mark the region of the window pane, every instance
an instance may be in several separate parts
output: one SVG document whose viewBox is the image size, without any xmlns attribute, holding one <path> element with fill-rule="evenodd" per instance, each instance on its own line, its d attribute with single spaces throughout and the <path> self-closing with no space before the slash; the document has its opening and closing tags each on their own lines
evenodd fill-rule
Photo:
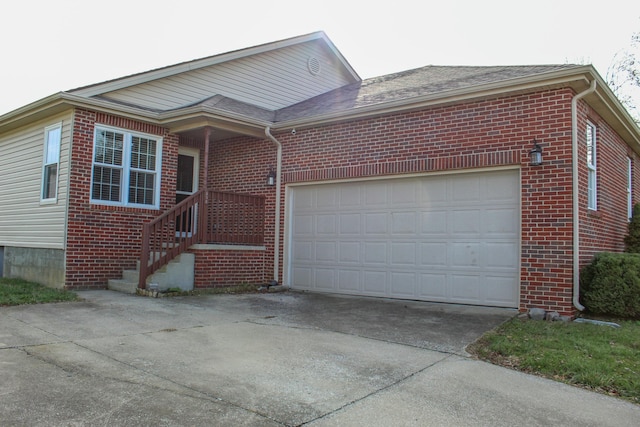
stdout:
<svg viewBox="0 0 640 427">
<path fill-rule="evenodd" d="M 98 130 L 96 136 L 96 141 L 94 153 L 94 162 L 99 163 L 122 166 L 124 134 L 116 132 L 104 130 Z"/>
<path fill-rule="evenodd" d="M 44 177 L 43 190 L 42 199 L 51 199 L 56 197 L 57 170 L 57 163 L 53 163 L 55 164 L 45 166 Z"/>
<path fill-rule="evenodd" d="M 154 204 L 154 187 L 155 175 L 151 173 L 133 172 L 130 173 L 129 192 L 129 203 L 152 205 Z"/>
<path fill-rule="evenodd" d="M 596 209 L 596 175 L 595 171 L 590 170 L 588 173 L 588 208 L 592 209 Z"/>
<path fill-rule="evenodd" d="M 59 159 L 60 144 L 61 136 L 61 127 L 47 131 L 47 138 L 46 157 L 45 162 L 46 164 L 57 163 Z"/>
<path fill-rule="evenodd" d="M 154 140 L 134 136 L 132 139 L 132 144 L 131 167 L 136 169 L 140 169 L 154 171 L 156 167 L 155 163 L 156 161 L 156 141 Z"/>
<path fill-rule="evenodd" d="M 588 124 L 586 130 L 586 135 L 587 157 L 587 164 L 590 166 L 595 167 L 595 130 L 592 125 Z"/>
<path fill-rule="evenodd" d="M 121 174 L 121 170 L 114 168 L 95 166 L 94 169 L 93 185 L 92 190 L 92 199 L 117 202 L 120 201 Z"/>
</svg>

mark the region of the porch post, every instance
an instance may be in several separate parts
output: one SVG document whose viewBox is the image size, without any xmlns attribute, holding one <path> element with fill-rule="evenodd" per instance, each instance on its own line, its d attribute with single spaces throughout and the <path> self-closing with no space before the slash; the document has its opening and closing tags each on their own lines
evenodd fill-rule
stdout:
<svg viewBox="0 0 640 427">
<path fill-rule="evenodd" d="M 205 127 L 204 146 L 204 181 L 203 190 L 207 191 L 208 184 L 209 162 L 209 141 L 211 133 L 211 127 Z"/>
<path fill-rule="evenodd" d="M 211 133 L 211 127 L 205 127 L 204 144 L 204 182 L 202 187 L 204 194 L 204 203 L 201 204 L 199 211 L 198 231 L 197 232 L 199 237 L 198 239 L 200 243 L 206 243 L 209 217 L 209 202 L 208 185 L 209 163 L 209 141 Z"/>
</svg>

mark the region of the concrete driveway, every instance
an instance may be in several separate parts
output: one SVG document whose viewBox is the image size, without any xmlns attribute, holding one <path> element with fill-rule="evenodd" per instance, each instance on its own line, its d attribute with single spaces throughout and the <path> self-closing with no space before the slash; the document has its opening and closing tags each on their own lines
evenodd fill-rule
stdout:
<svg viewBox="0 0 640 427">
<path fill-rule="evenodd" d="M 130 296 L 107 291 L 80 292 L 83 302 L 0 308 L 0 425 L 105 425 L 263 426 L 304 425 L 316 426 L 465 425 L 550 425 L 637 426 L 640 407 L 624 401 L 490 365 L 468 357 L 463 348 L 487 330 L 517 314 L 512 310 L 294 293 L 184 297 L 157 299 Z"/>
</svg>

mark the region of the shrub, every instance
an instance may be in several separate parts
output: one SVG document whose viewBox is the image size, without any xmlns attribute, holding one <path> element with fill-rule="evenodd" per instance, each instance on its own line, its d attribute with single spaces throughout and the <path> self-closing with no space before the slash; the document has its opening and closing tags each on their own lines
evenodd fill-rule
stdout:
<svg viewBox="0 0 640 427">
<path fill-rule="evenodd" d="M 580 275 L 581 291 L 581 301 L 590 313 L 627 318 L 640 318 L 640 254 L 620 253 L 599 253 L 594 257 L 593 261 L 582 270 Z"/>
<path fill-rule="evenodd" d="M 625 252 L 632 253 L 640 253 L 640 204 L 634 204 L 633 210 L 632 217 L 628 225 L 628 232 L 624 239 L 625 247 Z"/>
</svg>

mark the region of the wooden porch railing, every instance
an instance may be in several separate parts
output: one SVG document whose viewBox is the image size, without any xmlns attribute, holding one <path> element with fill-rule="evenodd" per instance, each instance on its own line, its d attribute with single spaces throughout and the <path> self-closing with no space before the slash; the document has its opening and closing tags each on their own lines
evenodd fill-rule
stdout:
<svg viewBox="0 0 640 427">
<path fill-rule="evenodd" d="M 239 244 L 261 245 L 264 241 L 264 197 L 225 192 L 201 190 L 184 200 L 168 211 L 144 225 L 140 261 L 140 273 L 138 287 L 144 290 L 147 277 L 187 250 L 190 246 L 199 243 Z"/>
</svg>

